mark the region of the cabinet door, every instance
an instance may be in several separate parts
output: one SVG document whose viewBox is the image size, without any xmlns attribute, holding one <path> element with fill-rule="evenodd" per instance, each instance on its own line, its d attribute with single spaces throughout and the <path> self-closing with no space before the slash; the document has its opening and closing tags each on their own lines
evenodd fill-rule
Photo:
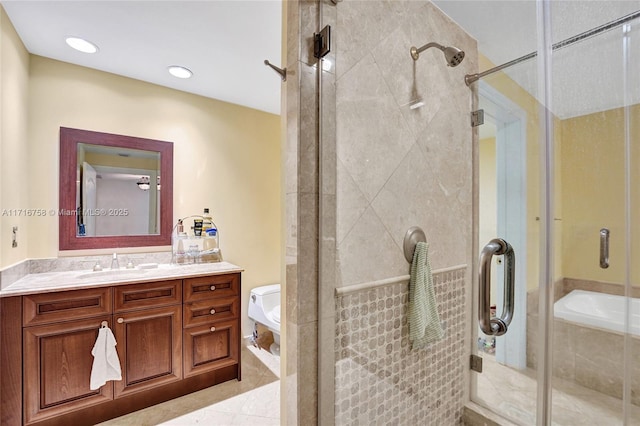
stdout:
<svg viewBox="0 0 640 426">
<path fill-rule="evenodd" d="M 233 320 L 229 321 L 224 321 L 188 328 L 184 330 L 184 359 L 185 377 L 194 375 L 219 368 L 225 367 L 239 363 L 239 337 L 238 320 Z"/>
<path fill-rule="evenodd" d="M 114 383 L 114 390 L 116 398 L 182 379 L 182 370 L 181 305 L 166 307 L 121 313 L 114 316 L 114 332 L 117 343 L 117 350 L 122 366 L 122 381 Z"/>
<path fill-rule="evenodd" d="M 102 321 L 111 322 L 111 315 L 89 319 L 79 320 L 56 324 L 28 327 L 23 330 L 24 360 L 24 392 L 25 424 L 111 400 L 113 396 L 113 387 L 111 381 L 97 390 L 90 390 L 90 379 L 93 360 L 91 353 Z"/>
</svg>

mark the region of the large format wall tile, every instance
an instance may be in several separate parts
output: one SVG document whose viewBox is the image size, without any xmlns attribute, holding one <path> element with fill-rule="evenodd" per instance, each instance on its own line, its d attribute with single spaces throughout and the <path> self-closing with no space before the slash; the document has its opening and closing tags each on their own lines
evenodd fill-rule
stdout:
<svg viewBox="0 0 640 426">
<path fill-rule="evenodd" d="M 414 139 L 384 82 L 372 56 L 368 55 L 364 58 L 344 76 L 337 81 L 337 146 L 338 158 L 342 161 L 356 184 L 368 200 L 372 200 L 402 160 L 413 143 Z"/>
<path fill-rule="evenodd" d="M 576 327 L 575 341 L 576 345 L 575 366 L 575 382 L 585 387 L 598 390 L 603 393 L 622 399 L 623 381 L 623 361 L 622 338 L 619 334 L 585 327 Z"/>
<path fill-rule="evenodd" d="M 362 269 L 362 267 L 345 263 L 344 240 L 362 216 L 368 201 L 397 245 L 401 248 L 403 235 L 410 226 L 417 225 L 424 228 L 430 242 L 433 264 L 437 268 L 470 263 L 472 224 L 472 130 L 469 123 L 471 92 L 463 83 L 463 73 L 476 71 L 475 42 L 428 2 L 399 2 L 387 21 L 392 22 L 400 15 L 404 20 L 366 54 L 358 58 L 358 62 L 337 80 L 337 148 L 339 160 L 337 198 L 338 217 L 337 230 L 342 286 L 353 281 L 351 268 Z M 465 62 L 456 68 L 447 67 L 439 50 L 425 52 L 425 56 L 415 63 L 408 53 L 411 39 L 420 37 L 434 38 L 436 33 L 470 51 Z M 406 105 L 408 101 L 421 98 L 426 106 L 412 110 Z M 359 234 L 360 241 L 371 242 L 379 232 L 379 228 L 371 228 L 369 237 Z M 380 12 L 375 8 L 362 11 L 364 23 Z M 338 31 L 342 29 L 341 14 L 344 8 L 338 7 Z M 376 277 L 384 279 L 391 277 L 391 270 Z M 351 4 L 345 13 L 349 15 L 358 6 Z M 374 1 L 378 8 L 390 7 Z M 418 81 L 418 73 L 425 77 Z M 338 61 L 345 59 L 338 54 Z"/>
<path fill-rule="evenodd" d="M 407 120 L 414 134 L 423 129 L 431 120 L 440 107 L 443 87 L 445 82 L 444 75 L 448 70 L 441 58 L 434 58 L 431 50 L 422 53 L 418 61 L 414 61 L 410 55 L 409 50 L 412 45 L 426 44 L 426 39 L 412 41 L 409 35 L 410 30 L 409 26 L 402 26 L 392 33 L 373 53 L 384 79 L 396 102 L 397 106 L 402 107 L 401 111 Z M 408 104 L 417 100 L 424 100 L 424 106 L 413 110 L 409 109 Z M 441 55 L 441 52 L 436 50 L 436 54 Z"/>
<path fill-rule="evenodd" d="M 339 270 L 341 274 L 341 282 L 343 286 L 374 281 L 379 279 L 405 275 L 409 273 L 409 266 L 401 251 L 381 221 L 372 209 L 368 208 L 353 228 L 338 247 Z"/>
<path fill-rule="evenodd" d="M 416 225 L 424 230 L 430 245 L 430 256 L 433 268 L 440 268 L 467 263 L 469 236 L 460 235 L 451 239 L 452 229 L 471 232 L 469 213 L 465 209 L 470 203 L 470 198 L 459 195 L 460 189 L 448 191 L 446 187 L 448 174 L 439 174 L 439 167 L 432 167 L 433 161 L 429 161 L 419 148 L 415 145 L 376 198 L 372 204 L 375 211 L 390 232 L 398 247 L 402 247 L 404 235 L 409 227 Z M 470 181 L 463 190 L 470 192 Z"/>
<path fill-rule="evenodd" d="M 367 208 L 369 203 L 364 195 L 357 186 L 346 168 L 339 159 L 337 165 L 337 232 L 336 237 L 338 245 L 342 242 L 344 238 L 358 221 Z"/>
<path fill-rule="evenodd" d="M 402 24 L 403 7 L 402 2 L 390 0 L 365 1 L 359 0 L 346 0 L 339 5 L 337 17 L 336 33 L 338 41 L 336 42 L 337 50 L 337 55 L 336 71 L 339 77 L 347 72 L 374 48 L 397 27 Z"/>
</svg>

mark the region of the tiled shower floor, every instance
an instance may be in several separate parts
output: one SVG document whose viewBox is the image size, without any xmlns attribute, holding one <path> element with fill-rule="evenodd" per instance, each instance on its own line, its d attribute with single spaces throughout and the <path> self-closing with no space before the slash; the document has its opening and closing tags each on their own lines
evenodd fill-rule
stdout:
<svg viewBox="0 0 640 426">
<path fill-rule="evenodd" d="M 525 425 L 535 425 L 537 387 L 536 382 L 536 372 L 530 369 L 519 371 L 502 365 L 496 362 L 494 356 L 484 354 L 483 359 L 483 372 L 478 377 L 478 397 L 484 405 L 491 407 L 501 415 Z M 623 405 L 621 400 L 583 387 L 566 380 L 553 378 L 553 389 L 552 424 L 559 426 L 574 426 L 579 425 L 602 426 L 614 426 L 623 424 Z M 629 425 L 640 425 L 640 408 L 631 404 L 629 419 Z"/>
<path fill-rule="evenodd" d="M 177 425 L 181 426 L 196 425 L 234 426 L 238 425 L 263 426 L 280 425 L 280 359 L 267 351 L 250 345 L 242 347 L 242 381 L 233 380 L 105 422 L 100 426 L 116 426 Z"/>
</svg>

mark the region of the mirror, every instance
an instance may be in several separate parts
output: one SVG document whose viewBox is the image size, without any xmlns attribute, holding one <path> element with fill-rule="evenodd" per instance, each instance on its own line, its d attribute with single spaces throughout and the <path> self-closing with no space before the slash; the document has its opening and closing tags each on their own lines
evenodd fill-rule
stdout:
<svg viewBox="0 0 640 426">
<path fill-rule="evenodd" d="M 59 249 L 64 250 L 171 245 L 172 220 L 173 144 L 170 142 L 60 127 L 60 180 L 59 193 L 60 205 L 59 220 L 60 226 Z"/>
<path fill-rule="evenodd" d="M 76 177 L 78 176 L 76 190 L 77 221 L 76 236 L 150 235 L 159 234 L 160 200 L 160 152 L 80 143 L 77 147 Z"/>
</svg>

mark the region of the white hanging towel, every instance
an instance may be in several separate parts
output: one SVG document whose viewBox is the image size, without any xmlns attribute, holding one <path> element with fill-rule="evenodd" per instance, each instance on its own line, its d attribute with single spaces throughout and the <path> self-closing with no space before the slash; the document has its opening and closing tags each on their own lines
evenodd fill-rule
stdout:
<svg viewBox="0 0 640 426">
<path fill-rule="evenodd" d="M 110 328 L 104 326 L 99 329 L 98 336 L 91 353 L 94 357 L 90 380 L 90 390 L 96 390 L 110 380 L 121 380 L 121 367 L 116 348 L 117 343 L 113 334 Z"/>
</svg>

